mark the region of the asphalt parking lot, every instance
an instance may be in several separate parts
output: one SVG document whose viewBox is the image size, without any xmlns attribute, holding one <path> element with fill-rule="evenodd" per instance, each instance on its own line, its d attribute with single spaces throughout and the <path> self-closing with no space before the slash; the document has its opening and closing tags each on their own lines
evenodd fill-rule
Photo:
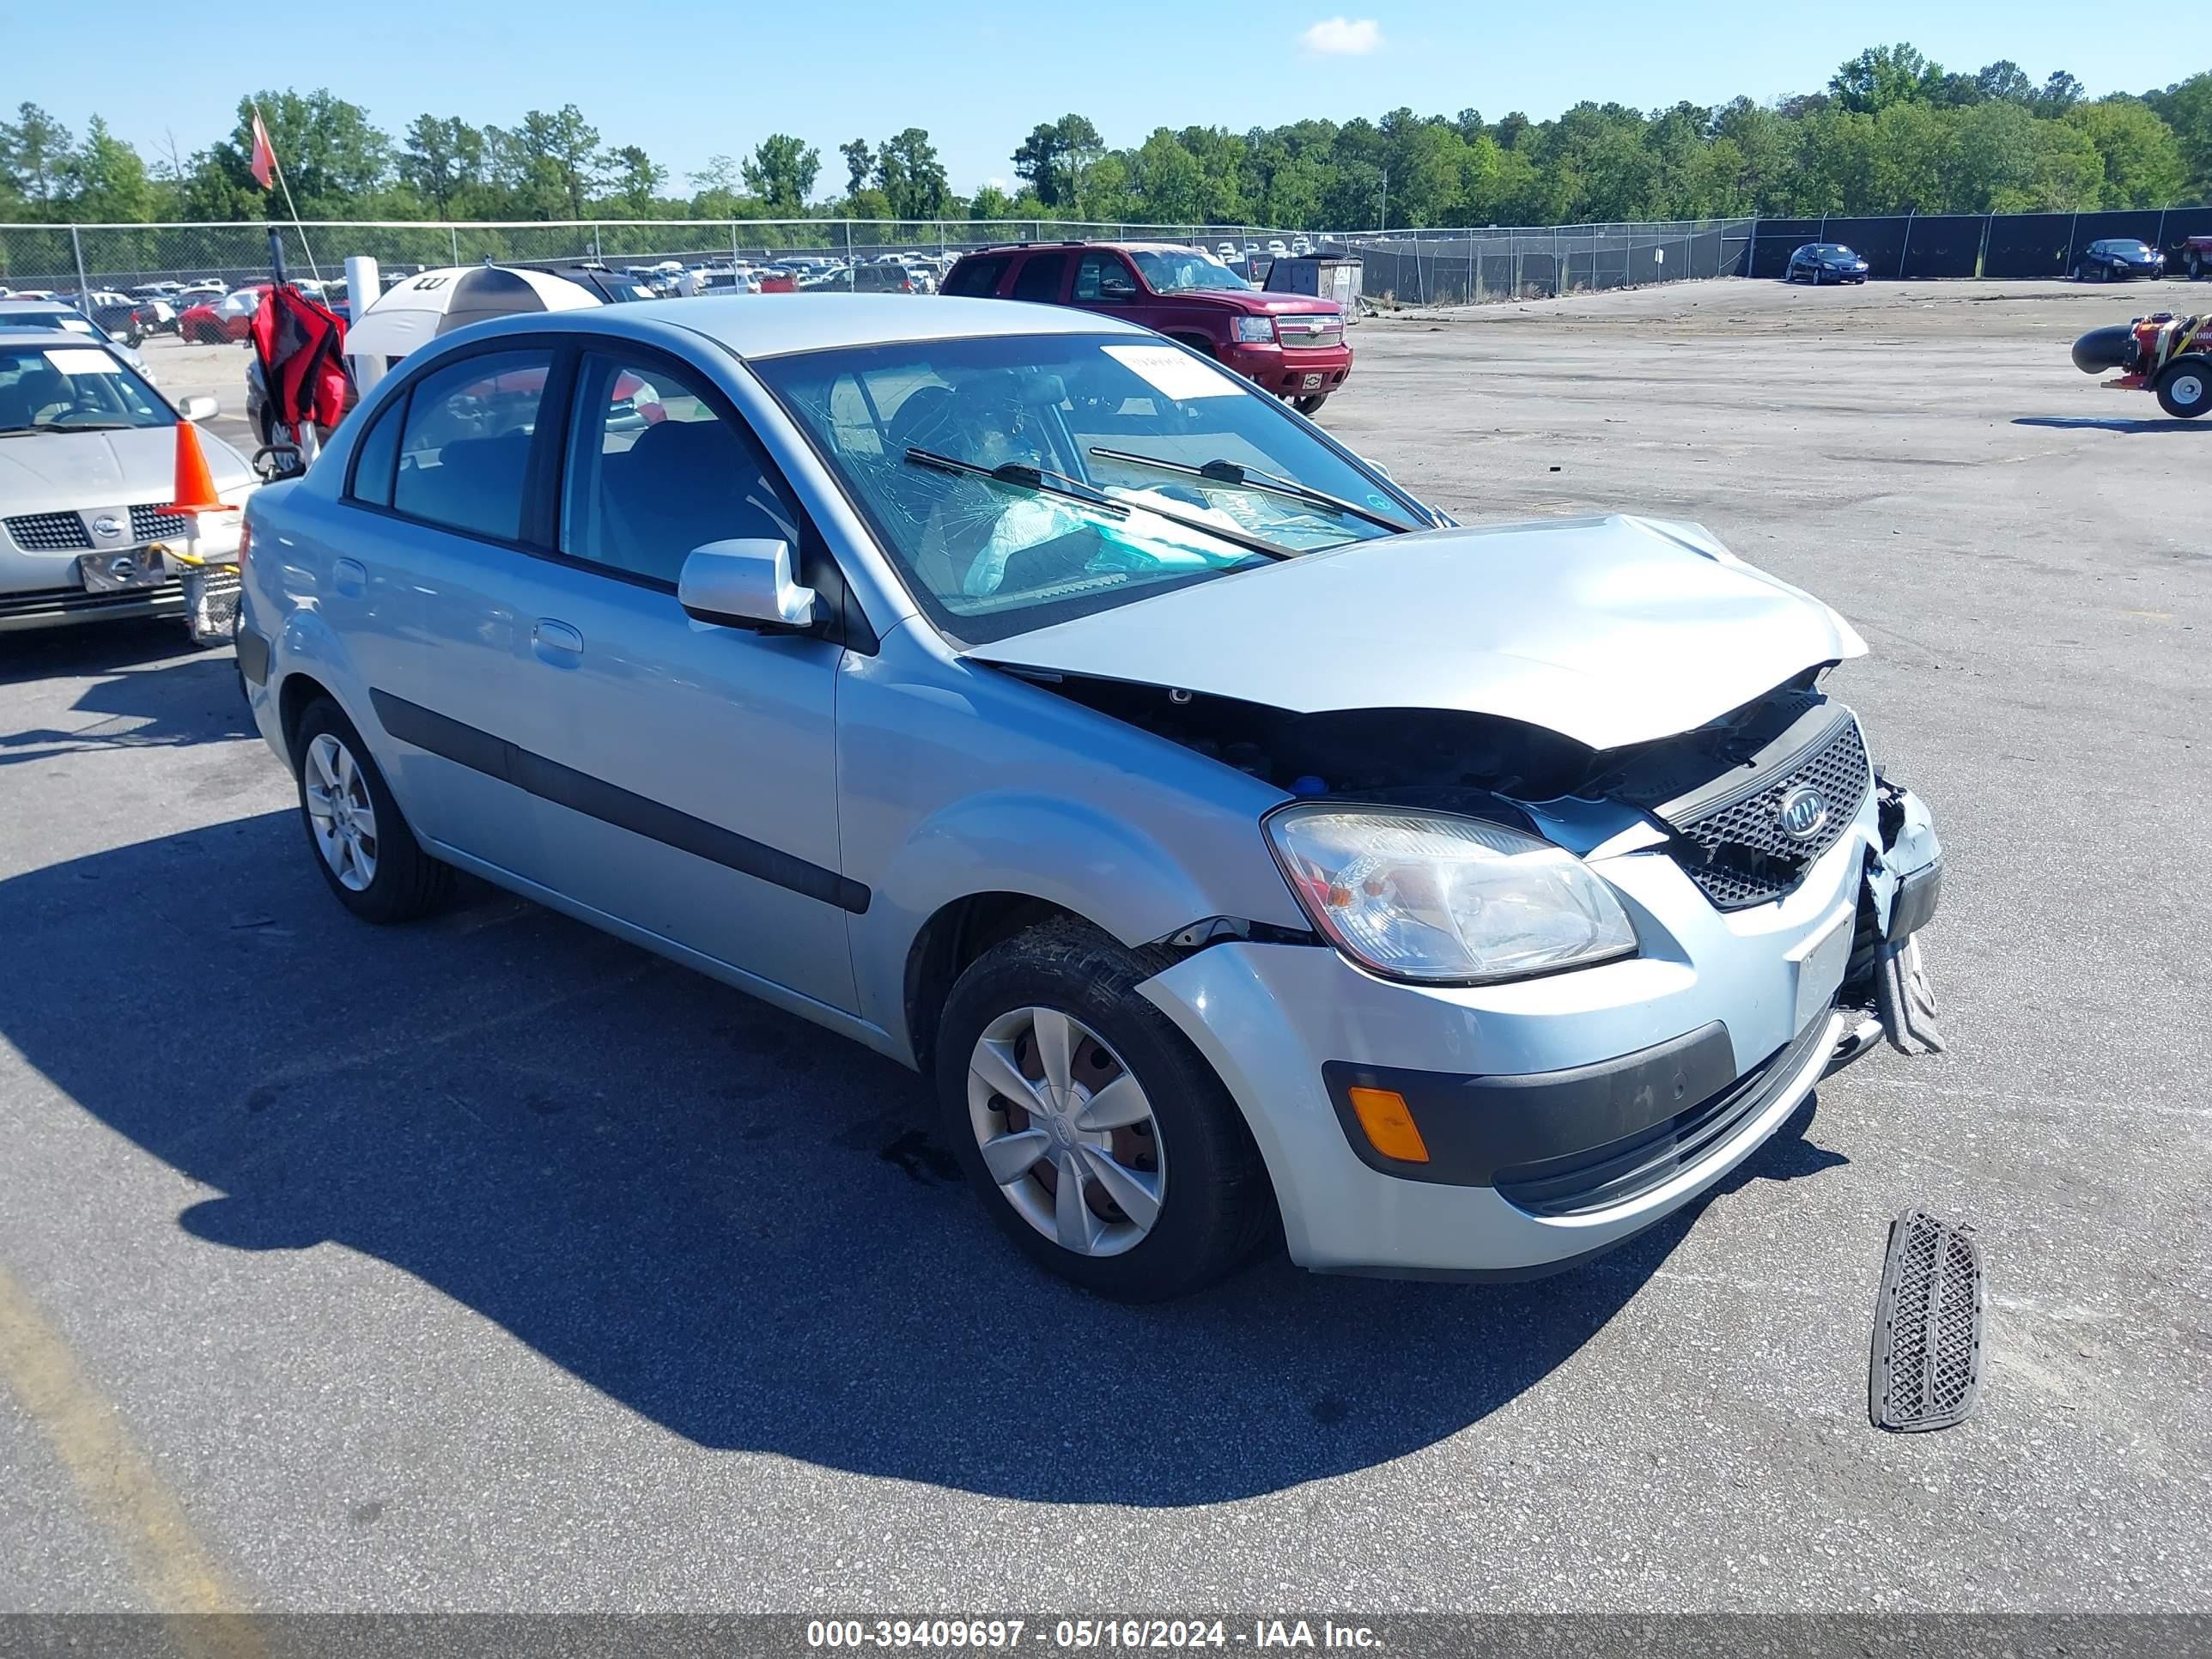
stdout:
<svg viewBox="0 0 2212 1659">
<path fill-rule="evenodd" d="M 1873 652 L 1833 675 L 1888 769 L 1932 802 L 1950 860 L 1946 908 L 1927 937 L 1951 1052 L 1917 1062 L 1884 1052 L 1839 1078 L 1705 1205 L 1587 1268 L 1536 1284 L 1475 1288 L 1314 1278 L 1275 1261 L 1186 1304 L 1136 1310 L 1097 1304 L 1025 1270 L 959 1184 L 916 1078 L 796 1020 L 537 908 L 488 892 L 416 928 L 367 929 L 329 900 L 291 814 L 291 783 L 247 728 L 228 652 L 191 653 L 169 627 L 82 629 L 0 647 L 0 1608 L 1060 1610 L 1413 1609 L 2203 1609 L 2212 1598 L 2211 841 L 2196 820 L 2212 788 L 2212 550 L 2202 507 L 2212 434 L 2075 373 L 2066 344 L 2150 297 L 2034 283 L 1803 289 L 1731 282 L 1363 323 L 1355 374 L 1323 422 L 1466 520 L 1620 508 L 1694 520 L 1851 617 Z M 1885 1437 L 1866 1420 L 1868 1334 L 1887 1218 L 1915 1201 L 1978 1230 L 1990 1273 L 1989 1376 L 1979 1414 L 1938 1435 Z M 163 384 L 242 404 L 242 350 L 161 345 Z"/>
</svg>

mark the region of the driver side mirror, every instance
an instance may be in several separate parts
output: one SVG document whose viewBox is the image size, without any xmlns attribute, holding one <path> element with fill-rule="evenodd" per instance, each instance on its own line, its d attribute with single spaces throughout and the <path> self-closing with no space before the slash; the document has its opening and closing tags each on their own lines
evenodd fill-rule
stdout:
<svg viewBox="0 0 2212 1659">
<path fill-rule="evenodd" d="M 706 544 L 689 553 L 678 574 L 678 600 L 685 613 L 699 622 L 757 631 L 804 631 L 816 625 L 817 605 L 814 589 L 797 584 L 793 574 L 791 546 L 779 538 L 736 538 Z"/>
<path fill-rule="evenodd" d="M 177 405 L 182 417 L 186 422 L 198 423 L 210 420 L 220 413 L 220 404 L 215 397 L 204 393 L 183 398 Z"/>
</svg>

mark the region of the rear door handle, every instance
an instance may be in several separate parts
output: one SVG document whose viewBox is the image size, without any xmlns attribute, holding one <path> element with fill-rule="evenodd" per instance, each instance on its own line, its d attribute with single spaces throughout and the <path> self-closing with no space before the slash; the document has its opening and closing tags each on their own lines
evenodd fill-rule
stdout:
<svg viewBox="0 0 2212 1659">
<path fill-rule="evenodd" d="M 348 557 L 339 557 L 332 564 L 332 586 L 338 594 L 351 597 L 359 597 L 366 592 L 366 568 L 361 562 Z"/>
<path fill-rule="evenodd" d="M 535 623 L 532 634 L 533 652 L 540 659 L 554 666 L 569 668 L 579 665 L 584 648 L 584 642 L 580 633 L 569 624 L 551 618 L 540 618 Z"/>
</svg>

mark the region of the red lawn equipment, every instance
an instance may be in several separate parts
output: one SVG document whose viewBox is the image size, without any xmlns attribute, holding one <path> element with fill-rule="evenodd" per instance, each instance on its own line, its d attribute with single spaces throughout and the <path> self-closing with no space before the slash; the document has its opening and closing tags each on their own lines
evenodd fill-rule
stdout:
<svg viewBox="0 0 2212 1659">
<path fill-rule="evenodd" d="M 2120 377 L 2103 383 L 2107 388 L 2153 391 L 2165 411 L 2179 418 L 2195 419 L 2212 409 L 2212 315 L 2179 317 L 2160 313 L 2092 331 L 2079 337 L 2072 348 L 2073 362 L 2082 372 L 2094 374 L 2118 368 Z"/>
</svg>

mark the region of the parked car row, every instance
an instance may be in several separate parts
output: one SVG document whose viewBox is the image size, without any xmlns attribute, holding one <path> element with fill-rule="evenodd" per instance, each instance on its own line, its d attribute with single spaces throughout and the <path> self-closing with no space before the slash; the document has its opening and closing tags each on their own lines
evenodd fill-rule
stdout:
<svg viewBox="0 0 2212 1659">
<path fill-rule="evenodd" d="M 2067 273 L 2070 281 L 2105 282 L 2161 277 L 2168 272 L 2166 255 L 2138 239 L 2115 238 L 2094 240 L 2079 252 Z M 1792 252 L 1783 276 L 1785 282 L 1864 283 L 1869 276 L 1869 262 L 1848 246 L 1814 242 L 1802 246 Z M 2185 243 L 2181 262 L 2189 277 L 2195 280 L 2212 269 L 2212 237 L 2192 237 Z"/>
</svg>

